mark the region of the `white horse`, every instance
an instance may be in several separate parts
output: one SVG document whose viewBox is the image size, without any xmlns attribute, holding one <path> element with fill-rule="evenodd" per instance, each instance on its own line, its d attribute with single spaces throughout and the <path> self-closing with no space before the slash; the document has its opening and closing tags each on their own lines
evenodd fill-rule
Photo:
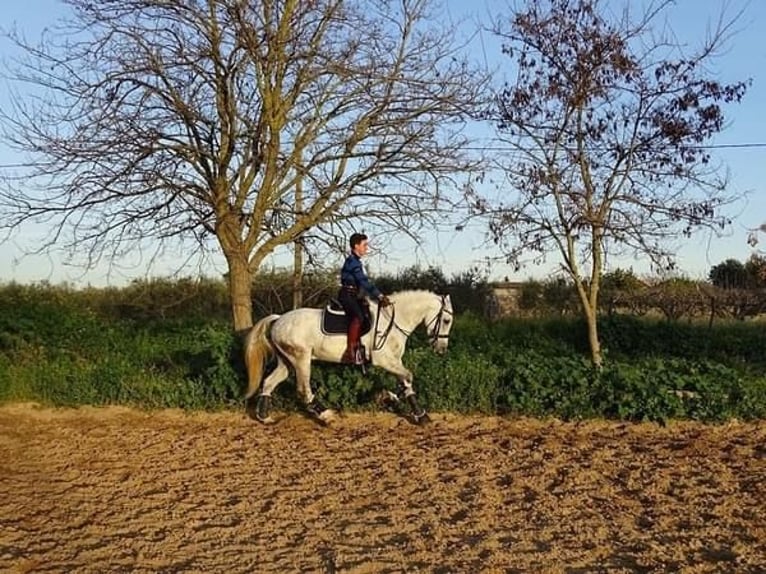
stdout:
<svg viewBox="0 0 766 574">
<path fill-rule="evenodd" d="M 270 315 L 256 323 L 246 338 L 244 348 L 248 379 L 246 398 L 248 415 L 262 423 L 275 422 L 269 414 L 271 395 L 280 383 L 289 376 L 289 366 L 295 370 L 298 391 L 308 410 L 322 422 L 328 425 L 337 414 L 319 402 L 311 389 L 310 374 L 312 360 L 339 363 L 346 347 L 346 333 L 328 335 L 323 332 L 321 326 L 323 309 L 299 308 L 281 315 Z M 429 420 L 425 410 L 418 405 L 413 387 L 413 373 L 401 363 L 407 339 L 420 324 L 425 324 L 432 348 L 440 355 L 447 351 L 449 333 L 453 324 L 453 310 L 449 295 L 441 295 L 426 291 L 404 291 L 390 295 L 391 306 L 379 309 L 375 302 L 370 303 L 372 327 L 361 339 L 372 365 L 378 366 L 395 375 L 399 381 L 398 394 L 388 392 L 388 399 L 395 401 L 406 399 L 410 406 L 412 420 L 419 425 Z M 276 367 L 262 380 L 266 361 L 276 355 Z M 258 399 L 254 402 L 254 395 L 260 390 Z"/>
</svg>

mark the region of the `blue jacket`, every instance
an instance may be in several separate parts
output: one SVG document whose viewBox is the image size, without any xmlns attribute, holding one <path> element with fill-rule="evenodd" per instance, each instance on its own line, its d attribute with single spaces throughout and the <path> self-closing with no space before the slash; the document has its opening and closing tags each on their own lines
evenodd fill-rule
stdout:
<svg viewBox="0 0 766 574">
<path fill-rule="evenodd" d="M 383 295 L 378 288 L 370 282 L 365 272 L 360 258 L 352 252 L 346 259 L 341 271 L 341 281 L 342 285 L 355 287 L 363 290 L 371 296 L 379 299 Z"/>
</svg>

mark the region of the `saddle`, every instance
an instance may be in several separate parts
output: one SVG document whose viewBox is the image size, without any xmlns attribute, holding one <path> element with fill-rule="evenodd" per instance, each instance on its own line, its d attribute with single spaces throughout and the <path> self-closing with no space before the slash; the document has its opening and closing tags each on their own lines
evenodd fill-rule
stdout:
<svg viewBox="0 0 766 574">
<path fill-rule="evenodd" d="M 326 335 L 346 335 L 348 328 L 348 320 L 341 304 L 335 298 L 331 298 L 327 305 L 323 309 L 321 325 L 322 332 Z M 362 309 L 364 315 L 361 332 L 362 336 L 369 332 L 372 325 L 371 314 L 368 305 L 362 305 Z"/>
</svg>

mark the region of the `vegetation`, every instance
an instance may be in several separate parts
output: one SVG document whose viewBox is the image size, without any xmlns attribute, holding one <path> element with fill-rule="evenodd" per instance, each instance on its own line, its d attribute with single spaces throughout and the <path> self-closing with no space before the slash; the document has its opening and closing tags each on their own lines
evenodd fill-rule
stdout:
<svg viewBox="0 0 766 574">
<path fill-rule="evenodd" d="M 11 103 L 0 111 L 0 128 L 7 144 L 30 159 L 24 171 L 7 179 L 0 190 L 0 229 L 12 230 L 36 221 L 51 231 L 39 249 L 62 247 L 81 265 L 123 259 L 126 253 L 182 253 L 201 257 L 213 251 L 224 256 L 229 272 L 231 314 L 236 330 L 252 326 L 251 285 L 265 258 L 283 245 L 319 248 L 370 224 L 411 234 L 449 207 L 444 200 L 476 166 L 464 128 L 465 117 L 482 104 L 483 73 L 469 62 L 455 27 L 440 17 L 431 0 L 395 2 L 326 0 L 321 2 L 217 0 L 66 0 L 69 16 L 33 43 L 17 32 L 6 35 L 26 56 L 8 65 Z"/>
<path fill-rule="evenodd" d="M 591 361 L 597 368 L 603 361 L 598 327 L 601 281 L 607 255 L 626 251 L 640 254 L 661 269 L 673 269 L 674 255 L 666 240 L 689 235 L 697 228 L 721 229 L 729 223 L 721 208 L 729 202 L 725 174 L 713 165 L 710 150 L 705 146 L 725 125 L 723 108 L 741 101 L 749 82 L 722 83 L 715 78 L 707 65 L 722 49 L 736 21 L 721 17 L 696 51 L 680 46 L 672 34 L 658 30 L 665 11 L 674 3 L 670 0 L 652 2 L 642 10 L 625 5 L 623 14 L 615 14 L 613 4 L 600 0 L 545 0 L 520 4 L 509 16 L 498 16 L 492 30 L 502 42 L 502 52 L 509 60 L 512 78 L 498 89 L 495 109 L 487 115 L 495 122 L 499 138 L 514 151 L 496 159 L 502 174 L 497 193 L 470 194 L 475 213 L 489 217 L 489 232 L 507 260 L 518 265 L 526 257 L 542 258 L 553 253 L 574 288 L 580 312 L 587 322 Z"/>
<path fill-rule="evenodd" d="M 407 234 L 416 239 L 420 230 L 474 216 L 484 219 L 501 255 L 511 261 L 557 253 L 567 277 L 524 302 L 536 308 L 540 299 L 552 306 L 574 286 L 573 303 L 587 320 L 592 363 L 603 364 L 598 325 L 602 274 L 607 256 L 623 249 L 637 251 L 659 265 L 672 264 L 666 240 L 702 227 L 725 227 L 726 180 L 706 145 L 726 125 L 723 108 L 741 101 L 749 82 L 723 83 L 714 77 L 708 64 L 724 46 L 736 22 L 722 15 L 697 51 L 681 47 L 667 28 L 656 29 L 673 0 L 662 0 L 618 15 L 604 0 L 544 0 L 506 8 L 489 26 L 501 41 L 515 81 L 491 90 L 491 76 L 472 51 L 470 31 L 450 22 L 433 0 L 296 2 L 227 0 L 65 0 L 68 15 L 34 42 L 15 29 L 2 33 L 23 55 L 1 67 L 11 98 L 0 111 L 0 129 L 8 145 L 26 158 L 23 165 L 3 173 L 0 184 L 0 228 L 8 238 L 29 225 L 42 224 L 49 233 L 30 250 L 63 252 L 68 262 L 91 267 L 104 260 L 117 263 L 130 253 L 150 265 L 170 253 L 188 254 L 178 267 L 219 254 L 226 261 L 229 314 L 236 331 L 245 333 L 258 313 L 274 306 L 252 295 L 266 257 L 286 247 L 294 248 L 294 285 L 301 285 L 303 263 L 344 240 L 352 229 Z M 470 146 L 473 119 L 494 125 L 507 150 Z M 481 185 L 501 174 L 498 194 Z M 469 273 L 461 287 L 469 292 L 476 287 Z"/>
<path fill-rule="evenodd" d="M 707 421 L 766 418 L 766 331 L 759 322 L 731 322 L 714 325 L 613 315 L 600 317 L 606 363 L 599 371 L 588 360 L 587 324 L 577 316 L 511 318 L 489 322 L 471 310 L 459 314 L 446 357 L 435 356 L 427 346 L 423 332 L 417 332 L 404 360 L 414 369 L 416 390 L 430 410 L 580 419 L 594 417 L 662 421 L 672 417 Z M 74 289 L 44 285 L 0 287 L 0 401 L 32 400 L 54 405 L 125 404 L 148 408 L 220 409 L 241 408 L 244 376 L 239 339 L 230 327 L 225 285 L 219 282 L 155 281 L 117 289 Z M 375 369 L 366 377 L 353 368 L 319 364 L 313 371 L 316 390 L 327 402 L 341 409 L 375 408 L 373 398 L 379 389 L 396 387 L 392 377 Z M 276 403 L 282 408 L 295 408 L 294 385 L 289 381 L 280 388 Z M 425 270 L 418 278 L 423 280 L 437 272 Z"/>
<path fill-rule="evenodd" d="M 753 253 L 747 262 L 743 263 L 735 259 L 729 259 L 712 267 L 709 274 L 709 278 L 712 284 L 723 289 L 743 289 L 762 288 L 766 287 L 766 257 Z"/>
<path fill-rule="evenodd" d="M 38 246 L 40 253 L 59 248 L 85 267 L 132 253 L 152 261 L 174 251 L 202 260 L 214 251 L 225 257 L 227 280 L 138 281 L 123 289 L 74 289 L 44 285 L 0 287 L 0 400 L 31 399 L 56 404 L 125 403 L 149 407 L 224 408 L 239 405 L 243 378 L 239 335 L 259 316 L 288 309 L 296 300 L 317 307 L 336 293 L 333 275 L 303 273 L 303 261 L 363 226 L 412 235 L 454 213 L 456 190 L 465 190 L 469 217 L 482 217 L 504 258 L 560 256 L 564 278 L 525 284 L 517 303 L 525 319 L 484 320 L 491 288 L 477 269 L 447 279 L 440 270 L 413 268 L 377 281 L 385 291 L 422 287 L 452 294 L 459 317 L 448 358 L 435 357 L 417 337 L 405 360 L 415 368 L 417 390 L 432 409 L 567 417 L 605 416 L 633 419 L 762 417 L 766 402 L 761 325 L 743 321 L 765 311 L 766 261 L 758 256 L 743 264 L 731 259 L 711 269 L 709 284 L 678 277 L 647 284 L 626 271 L 604 274 L 607 255 L 626 250 L 644 254 L 663 270 L 673 267 L 666 240 L 701 228 L 725 228 L 726 181 L 706 145 L 725 126 L 724 107 L 741 101 L 749 82 L 723 83 L 710 76 L 709 62 L 723 46 L 736 22 L 722 17 L 698 51 L 681 50 L 671 35 L 653 29 L 672 0 L 651 3 L 637 20 L 629 10 L 617 18 L 603 0 L 548 0 L 524 4 L 492 25 L 517 78 L 493 95 L 486 72 L 472 63 L 457 31 L 427 0 L 380 3 L 240 1 L 66 0 L 71 16 L 34 43 L 15 31 L 4 33 L 26 56 L 5 67 L 12 100 L 0 113 L 0 129 L 11 147 L 29 157 L 22 171 L 4 174 L 0 191 L 0 228 L 9 237 L 29 224 L 42 223 L 50 232 Z M 378 371 L 365 378 L 353 369 L 324 365 L 315 370 L 319 393 L 336 407 L 357 408 L 392 381 Z M 512 153 L 479 159 L 466 131 L 467 119 L 491 121 Z M 262 271 L 264 259 L 285 245 L 294 247 L 295 274 Z M 490 180 L 489 165 L 502 172 L 502 193 L 487 198 L 475 184 Z M 293 405 L 292 387 L 284 386 L 282 406 Z"/>
<path fill-rule="evenodd" d="M 599 303 L 599 313 L 610 315 L 621 313 L 633 316 L 648 316 L 661 317 L 670 321 L 685 321 L 704 320 L 711 324 L 717 320 L 754 318 L 766 312 L 766 284 L 756 281 L 751 274 L 744 276 L 750 278 L 742 284 L 743 276 L 740 272 L 752 268 L 752 259 L 745 265 L 733 259 L 714 266 L 711 271 L 712 282 L 694 280 L 681 276 L 642 281 L 630 271 L 617 269 L 604 275 Z M 530 280 L 520 284 L 518 298 L 518 312 L 525 316 L 574 315 L 578 313 L 576 288 L 564 278 L 560 277 L 546 281 Z"/>
</svg>

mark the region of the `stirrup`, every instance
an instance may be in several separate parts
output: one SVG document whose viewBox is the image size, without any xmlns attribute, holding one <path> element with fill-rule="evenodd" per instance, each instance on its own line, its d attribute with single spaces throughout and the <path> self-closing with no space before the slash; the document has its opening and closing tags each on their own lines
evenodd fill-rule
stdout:
<svg viewBox="0 0 766 574">
<path fill-rule="evenodd" d="M 367 375 L 367 366 L 366 349 L 361 343 L 357 348 L 355 354 L 355 362 L 354 364 L 360 368 L 363 375 Z"/>
<path fill-rule="evenodd" d="M 343 354 L 341 358 L 341 363 L 349 365 L 358 365 L 362 364 L 363 360 L 361 356 L 360 349 L 356 348 L 357 349 L 346 349 Z"/>
</svg>

